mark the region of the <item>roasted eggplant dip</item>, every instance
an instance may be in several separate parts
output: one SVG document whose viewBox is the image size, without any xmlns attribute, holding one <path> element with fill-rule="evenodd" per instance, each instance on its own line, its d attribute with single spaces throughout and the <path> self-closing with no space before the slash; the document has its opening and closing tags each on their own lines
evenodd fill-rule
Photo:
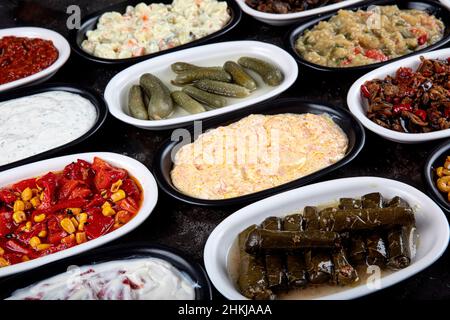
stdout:
<svg viewBox="0 0 450 320">
<path fill-rule="evenodd" d="M 347 137 L 340 127 L 326 114 L 287 114 L 269 115 L 256 114 L 248 116 L 234 123 L 211 130 L 199 136 L 194 143 L 185 145 L 179 149 L 175 156 L 171 177 L 174 186 L 184 194 L 201 199 L 225 199 L 242 196 L 275 187 L 297 179 L 329 166 L 341 160 L 346 154 L 348 143 Z"/>
<path fill-rule="evenodd" d="M 340 2 L 344 1 L 346 0 L 245 0 L 245 3 L 252 8 L 256 10 L 268 13 L 283 14 L 291 13 L 300 12 L 317 8 Z"/>
<path fill-rule="evenodd" d="M 237 62 L 229 60 L 221 66 L 199 66 L 184 62 L 176 62 L 171 65 L 171 70 L 177 75 L 171 81 L 171 85 L 176 86 L 176 90 L 171 91 L 167 85 L 156 76 L 150 73 L 143 74 L 139 79 L 139 84 L 132 85 L 129 91 L 128 100 L 129 114 L 136 119 L 145 120 L 159 120 L 200 113 L 224 107 L 230 103 L 229 99 L 241 99 L 249 97 L 253 92 L 264 86 L 278 86 L 284 81 L 284 75 L 278 67 L 264 60 L 258 58 L 245 56 L 239 58 Z M 249 74 L 249 70 L 255 74 Z"/>
<path fill-rule="evenodd" d="M 204 37 L 222 29 L 230 20 L 227 2 L 223 1 L 211 0 L 174 0 L 172 4 L 154 3 L 149 4 L 141 3 L 135 6 L 128 6 L 124 14 L 117 12 L 105 12 L 98 21 L 97 28 L 86 33 L 87 39 L 82 42 L 81 47 L 87 52 L 97 57 L 108 59 L 121 59 L 145 55 L 176 47 Z"/>
<path fill-rule="evenodd" d="M 327 21 L 321 21 L 311 29 L 304 32 L 296 41 L 295 47 L 304 60 L 316 64 L 331 67 L 349 67 L 367 65 L 393 59 L 411 53 L 429 46 L 442 39 L 445 27 L 442 21 L 424 11 L 413 9 L 399 9 L 396 5 L 391 6 L 372 6 L 365 10 L 341 10 Z"/>
<path fill-rule="evenodd" d="M 363 195 L 360 199 L 341 198 L 337 207 L 305 207 L 302 213 L 296 213 L 283 217 L 267 217 L 259 226 L 253 225 L 239 233 L 236 246 L 231 248 L 228 259 L 228 269 L 240 292 L 249 299 L 310 299 L 337 292 L 362 284 L 370 270 L 378 269 L 382 275 L 409 266 L 415 253 L 416 233 L 414 212 L 407 202 L 397 196 L 391 199 L 384 199 L 379 192 Z"/>
<path fill-rule="evenodd" d="M 195 290 L 196 284 L 186 275 L 176 268 L 170 263 L 164 260 L 156 258 L 136 258 L 128 260 L 119 260 L 84 266 L 66 272 L 34 284 L 26 288 L 17 290 L 6 300 L 191 300 L 195 299 Z"/>
<path fill-rule="evenodd" d="M 361 86 L 361 94 L 366 99 L 368 104 L 367 117 L 377 124 L 385 128 L 406 133 L 424 133 L 442 130 L 450 128 L 450 78 L 450 66 L 448 60 L 431 60 L 421 57 L 421 63 L 415 72 L 410 68 L 399 68 L 393 76 L 388 76 L 384 79 L 376 79 L 368 81 Z"/>
</svg>

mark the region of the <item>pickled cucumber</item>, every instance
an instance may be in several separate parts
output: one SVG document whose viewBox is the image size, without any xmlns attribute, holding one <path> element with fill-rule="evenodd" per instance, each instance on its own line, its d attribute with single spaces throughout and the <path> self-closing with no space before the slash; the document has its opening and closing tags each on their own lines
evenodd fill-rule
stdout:
<svg viewBox="0 0 450 320">
<path fill-rule="evenodd" d="M 265 61 L 256 58 L 248 57 L 241 57 L 238 61 L 239 65 L 254 71 L 260 75 L 265 83 L 271 86 L 275 86 L 279 85 L 283 81 L 284 77 L 282 73 L 278 68 L 271 64 Z"/>
<path fill-rule="evenodd" d="M 234 84 L 217 81 L 211 80 L 201 80 L 194 83 L 194 86 L 199 89 L 212 93 L 224 96 L 232 97 L 241 98 L 247 97 L 250 93 L 250 92 L 247 88 Z"/>
<path fill-rule="evenodd" d="M 145 73 L 140 78 L 140 85 L 145 93 L 151 98 L 148 104 L 148 114 L 150 118 L 157 120 L 163 119 L 168 117 L 172 114 L 173 110 L 173 102 L 168 88 L 155 76 L 149 73 Z"/>
<path fill-rule="evenodd" d="M 226 104 L 226 100 L 224 97 L 204 91 L 197 88 L 191 85 L 187 85 L 181 90 L 185 93 L 196 100 L 201 102 L 213 108 L 221 108 L 225 106 Z"/>
<path fill-rule="evenodd" d="M 176 62 L 171 65 L 171 69 L 176 73 L 181 73 L 185 71 L 187 71 L 198 68 L 202 69 L 202 68 L 206 69 L 215 70 L 222 70 L 222 67 L 217 66 L 211 67 L 204 67 L 191 64 L 183 62 Z"/>
<path fill-rule="evenodd" d="M 227 61 L 224 65 L 224 70 L 229 73 L 232 77 L 233 81 L 237 84 L 246 88 L 251 91 L 255 90 L 257 87 L 257 85 L 254 79 L 238 64 L 233 61 Z"/>
<path fill-rule="evenodd" d="M 198 102 L 192 98 L 187 94 L 185 92 L 179 91 L 175 91 L 170 94 L 173 100 L 173 101 L 186 111 L 192 114 L 200 113 L 206 111 L 204 107 Z"/>
<path fill-rule="evenodd" d="M 232 76 L 222 69 L 218 70 L 214 70 L 205 68 L 195 68 L 178 74 L 174 80 L 172 80 L 172 84 L 177 85 L 182 85 L 189 84 L 195 81 L 199 80 L 208 79 L 226 82 L 232 82 Z"/>
<path fill-rule="evenodd" d="M 147 109 L 144 100 L 143 96 L 145 96 L 142 92 L 141 87 L 138 85 L 133 85 L 130 89 L 128 97 L 128 105 L 130 114 L 135 118 L 143 120 L 147 120 L 149 119 Z"/>
</svg>

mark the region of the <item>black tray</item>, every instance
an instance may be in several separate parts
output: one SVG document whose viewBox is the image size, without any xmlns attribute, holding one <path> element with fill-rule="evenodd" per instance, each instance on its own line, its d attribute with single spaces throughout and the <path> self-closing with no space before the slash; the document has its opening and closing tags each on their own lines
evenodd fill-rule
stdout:
<svg viewBox="0 0 450 320">
<path fill-rule="evenodd" d="M 10 297 L 13 292 L 17 290 L 62 273 L 66 272 L 69 266 L 78 266 L 89 265 L 98 263 L 131 258 L 149 257 L 153 257 L 168 261 L 179 270 L 186 273 L 198 286 L 195 290 L 196 300 L 212 300 L 212 288 L 205 271 L 199 264 L 192 261 L 186 257 L 179 251 L 165 246 L 142 242 L 138 243 L 132 243 L 124 245 L 120 245 L 93 250 L 87 253 L 64 259 L 44 266 L 39 267 L 30 271 L 18 274 L 5 279 L 0 279 L 0 300 Z"/>
<path fill-rule="evenodd" d="M 171 155 L 173 149 L 182 139 L 174 141 L 168 138 L 156 153 L 153 166 L 155 179 L 162 190 L 174 198 L 187 203 L 204 206 L 236 206 L 246 204 L 285 191 L 305 185 L 347 164 L 356 157 L 363 147 L 365 140 L 365 132 L 361 124 L 345 109 L 330 105 L 317 102 L 311 102 L 296 98 L 286 98 L 271 101 L 260 104 L 212 119 L 203 122 L 202 127 L 204 131 L 220 126 L 229 124 L 251 114 L 307 113 L 311 113 L 320 114 L 325 113 L 329 114 L 332 118 L 343 130 L 346 134 L 349 140 L 348 150 L 345 157 L 336 163 L 323 169 L 301 178 L 279 186 L 251 194 L 229 199 L 213 200 L 208 200 L 191 197 L 180 192 L 172 183 L 170 176 L 170 172 L 173 166 Z M 194 128 L 190 126 L 189 131 L 192 138 L 194 135 Z"/>
<path fill-rule="evenodd" d="M 168 4 L 172 3 L 172 0 L 153 0 L 149 1 L 141 0 L 130 0 L 114 5 L 92 14 L 82 19 L 80 29 L 74 29 L 69 32 L 68 39 L 73 51 L 84 58 L 90 61 L 110 65 L 121 65 L 125 66 L 164 54 L 208 43 L 223 35 L 235 27 L 239 22 L 242 16 L 242 11 L 235 1 L 231 0 L 220 0 L 227 2 L 231 17 L 229 22 L 220 30 L 213 33 L 207 36 L 179 46 L 169 49 L 141 56 L 122 59 L 108 59 L 97 57 L 88 53 L 82 49 L 81 45 L 82 41 L 86 39 L 85 35 L 87 31 L 95 29 L 100 16 L 106 12 L 115 11 L 122 13 L 124 13 L 127 6 L 134 6 L 142 2 L 148 3 L 159 3 Z"/>
<path fill-rule="evenodd" d="M 447 156 L 450 156 L 450 140 L 446 140 L 445 142 L 434 149 L 426 161 L 424 168 L 423 175 L 427 191 L 431 198 L 436 202 L 443 208 L 445 212 L 450 213 L 450 203 L 447 199 L 447 195 L 439 190 L 436 185 L 437 177 L 434 170 L 443 165 Z"/>
<path fill-rule="evenodd" d="M 63 150 L 78 144 L 90 137 L 101 127 L 107 117 L 108 111 L 105 101 L 101 96 L 92 90 L 77 85 L 57 83 L 51 84 L 44 84 L 16 89 L 8 92 L 0 94 L 0 102 L 13 99 L 50 91 L 64 91 L 77 94 L 87 99 L 95 106 L 97 113 L 97 118 L 92 128 L 82 136 L 66 144 L 38 154 L 15 162 L 0 166 L 0 172 L 12 168 L 47 158 Z"/>
<path fill-rule="evenodd" d="M 417 51 L 392 59 L 382 62 L 367 65 L 350 67 L 343 68 L 323 66 L 310 62 L 302 58 L 297 52 L 295 48 L 295 44 L 296 40 L 305 30 L 310 29 L 320 22 L 328 20 L 337 13 L 335 12 L 330 13 L 311 20 L 299 26 L 294 27 L 288 34 L 285 40 L 285 44 L 288 50 L 294 57 L 300 65 L 314 71 L 319 71 L 333 73 L 341 72 L 361 74 L 377 68 L 385 64 L 417 54 L 434 50 L 444 46 L 450 41 L 450 10 L 439 3 L 431 0 L 410 1 L 406 0 L 397 1 L 389 0 L 382 0 L 366 3 L 353 5 L 344 9 L 349 10 L 366 9 L 370 6 L 377 5 L 396 5 L 401 9 L 417 9 L 424 10 L 436 17 L 441 19 L 445 26 L 443 38 L 439 41 L 432 45 Z"/>
</svg>

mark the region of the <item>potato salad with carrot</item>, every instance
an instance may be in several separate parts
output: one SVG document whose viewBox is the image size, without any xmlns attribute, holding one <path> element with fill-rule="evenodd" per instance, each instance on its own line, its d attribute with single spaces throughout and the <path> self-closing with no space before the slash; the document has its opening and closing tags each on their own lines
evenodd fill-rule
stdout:
<svg viewBox="0 0 450 320">
<path fill-rule="evenodd" d="M 98 21 L 97 28 L 86 33 L 87 39 L 82 42 L 82 48 L 87 52 L 97 57 L 109 59 L 121 59 L 145 55 L 172 48 L 207 36 L 223 28 L 230 19 L 227 2 L 223 1 L 211 0 L 175 0 L 169 5 L 158 3 L 149 4 L 141 3 L 135 6 L 128 6 L 124 14 L 117 12 L 105 12 Z"/>
<path fill-rule="evenodd" d="M 349 10 L 341 10 L 327 21 L 322 21 L 309 30 L 305 31 L 296 41 L 296 49 L 304 59 L 315 64 L 331 67 L 348 67 L 372 64 L 392 59 L 411 53 L 429 46 L 442 39 L 445 27 L 442 21 L 425 11 L 413 9 L 399 9 L 396 5 L 391 6 L 373 6 L 366 10 L 353 11 Z"/>
</svg>

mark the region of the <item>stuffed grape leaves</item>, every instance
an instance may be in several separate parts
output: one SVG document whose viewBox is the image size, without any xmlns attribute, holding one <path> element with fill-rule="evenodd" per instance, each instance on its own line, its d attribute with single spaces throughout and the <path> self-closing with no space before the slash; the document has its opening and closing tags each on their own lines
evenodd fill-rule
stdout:
<svg viewBox="0 0 450 320">
<path fill-rule="evenodd" d="M 362 208 L 382 208 L 383 206 L 383 198 L 381 194 L 379 193 L 369 193 L 371 194 L 367 194 L 361 197 Z"/>
<path fill-rule="evenodd" d="M 304 287 L 308 283 L 305 261 L 303 251 L 298 254 L 293 254 L 287 253 L 286 258 L 286 266 L 288 282 L 288 286 L 291 288 L 295 288 Z M 302 231 L 303 227 L 302 226 L 303 218 L 301 214 L 295 214 L 286 216 L 283 222 L 283 231 Z"/>
<path fill-rule="evenodd" d="M 361 201 L 357 199 L 349 198 L 341 198 L 339 202 L 339 209 L 344 209 L 342 210 L 351 209 L 356 209 L 361 208 Z"/>
<path fill-rule="evenodd" d="M 376 265 L 383 268 L 386 264 L 388 254 L 387 251 L 386 243 L 381 232 L 375 232 L 371 234 L 366 238 L 367 258 L 367 265 Z"/>
<path fill-rule="evenodd" d="M 261 257 L 247 254 L 245 250 L 245 244 L 249 233 L 258 227 L 254 225 L 249 227 L 239 234 L 238 240 L 239 244 L 240 259 L 238 285 L 241 293 L 248 298 L 252 299 L 261 300 L 274 299 L 274 294 L 268 287 L 264 263 Z"/>
<path fill-rule="evenodd" d="M 265 255 L 265 261 L 268 284 L 268 288 L 274 288 L 281 287 L 285 282 L 286 275 L 285 274 L 284 260 L 282 255 L 270 254 L 270 253 Z M 281 230 L 281 219 L 277 217 L 268 217 L 262 223 L 261 227 L 267 230 Z"/>
<path fill-rule="evenodd" d="M 367 251 L 365 241 L 363 236 L 359 234 L 355 234 L 351 236 L 349 252 L 349 258 L 352 263 L 356 265 L 359 265 L 365 263 Z"/>
<path fill-rule="evenodd" d="M 359 279 L 357 271 L 352 266 L 347 259 L 346 253 L 344 248 L 340 248 L 335 250 L 333 254 L 334 276 L 334 282 L 340 285 L 348 285 L 357 282 Z"/>
</svg>

